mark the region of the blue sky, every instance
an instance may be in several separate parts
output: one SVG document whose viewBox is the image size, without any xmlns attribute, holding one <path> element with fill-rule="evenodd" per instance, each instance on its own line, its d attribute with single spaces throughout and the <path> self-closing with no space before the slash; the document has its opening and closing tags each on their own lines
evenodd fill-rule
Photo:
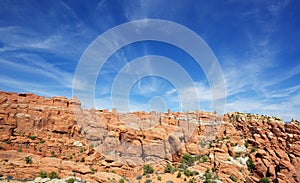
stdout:
<svg viewBox="0 0 300 183">
<path fill-rule="evenodd" d="M 226 105 L 226 111 L 237 111 L 273 115 L 281 117 L 287 121 L 293 118 L 300 119 L 300 15 L 300 2 L 296 0 L 245 1 L 239 0 L 209 1 L 121 1 L 107 0 L 86 2 L 77 0 L 63 1 L 28 1 L 0 0 L 0 90 L 19 92 L 30 92 L 46 96 L 72 96 L 73 80 L 77 65 L 82 55 L 87 48 L 98 36 L 114 27 L 126 22 L 143 19 L 160 19 L 172 21 L 187 27 L 201 36 L 214 53 L 220 63 L 223 73 L 227 92 Z M 114 80 L 120 70 L 134 59 L 148 55 L 160 55 L 171 59 L 178 63 L 190 74 L 199 95 L 200 110 L 211 110 L 211 95 L 210 86 L 203 71 L 188 54 L 172 45 L 153 41 L 144 41 L 128 45 L 117 51 L 103 66 L 95 85 L 95 99 L 97 108 L 111 108 L 111 91 Z M 153 108 L 163 110 L 170 108 L 175 111 L 180 109 L 180 97 L 176 87 L 166 79 L 155 76 L 147 76 L 137 81 L 132 87 L 128 97 L 131 110 L 149 110 Z M 185 91 L 191 92 L 188 86 Z"/>
</svg>

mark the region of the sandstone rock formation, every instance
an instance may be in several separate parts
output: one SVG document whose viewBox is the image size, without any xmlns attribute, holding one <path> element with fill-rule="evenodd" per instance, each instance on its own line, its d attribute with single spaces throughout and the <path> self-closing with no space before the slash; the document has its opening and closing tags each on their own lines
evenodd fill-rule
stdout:
<svg viewBox="0 0 300 183">
<path fill-rule="evenodd" d="M 0 178 L 10 178 L 24 180 L 33 180 L 43 172 L 56 172 L 61 177 L 75 176 L 91 182 L 109 182 L 120 179 L 135 181 L 144 181 L 150 178 L 155 180 L 159 177 L 164 181 L 183 182 L 191 180 L 195 182 L 202 182 L 208 179 L 221 182 L 256 182 L 265 177 L 274 182 L 300 182 L 300 125 L 296 122 L 286 124 L 279 118 L 260 115 L 239 113 L 229 113 L 223 116 L 203 111 L 156 113 L 139 111 L 131 113 L 119 113 L 116 109 L 110 110 L 81 109 L 80 101 L 75 98 L 69 99 L 62 97 L 47 98 L 33 94 L 0 92 Z M 143 167 L 146 163 L 154 167 L 156 174 L 138 177 L 143 174 Z M 193 162 L 187 166 L 183 162 L 185 154 L 192 158 Z M 163 173 L 168 164 L 172 164 L 174 171 Z M 197 172 L 189 175 L 189 172 Z"/>
</svg>

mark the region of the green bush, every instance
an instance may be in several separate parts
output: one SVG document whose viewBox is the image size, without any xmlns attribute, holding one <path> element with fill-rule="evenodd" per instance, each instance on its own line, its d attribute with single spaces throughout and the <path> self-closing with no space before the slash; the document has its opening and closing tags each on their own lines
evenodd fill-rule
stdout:
<svg viewBox="0 0 300 183">
<path fill-rule="evenodd" d="M 154 171 L 153 167 L 151 165 L 147 164 L 143 166 L 144 174 L 142 175 L 152 174 Z"/>
<path fill-rule="evenodd" d="M 94 174 L 95 174 L 96 171 L 95 170 L 92 166 L 91 169 L 91 173 Z"/>
<path fill-rule="evenodd" d="M 162 179 L 161 176 L 158 176 L 157 179 L 159 181 L 163 180 Z"/>
<path fill-rule="evenodd" d="M 26 163 L 27 164 L 32 164 L 32 158 L 29 156 L 28 156 L 24 158 L 24 160 Z"/>
<path fill-rule="evenodd" d="M 211 183 L 213 180 L 213 175 L 211 174 L 209 169 L 207 169 L 204 175 L 205 179 L 204 183 Z"/>
<path fill-rule="evenodd" d="M 119 181 L 119 183 L 124 183 L 125 182 L 123 178 L 122 177 Z"/>
<path fill-rule="evenodd" d="M 271 183 L 271 181 L 266 177 L 264 177 L 260 179 L 259 183 Z"/>
<path fill-rule="evenodd" d="M 56 172 L 52 171 L 53 172 L 49 173 L 48 177 L 51 179 L 59 178 L 58 177 L 58 176 Z"/>
<path fill-rule="evenodd" d="M 176 173 L 176 168 L 172 167 L 171 163 L 170 165 L 169 163 L 165 169 L 164 168 L 164 173 L 172 173 L 172 175 L 175 171 Z"/>
<path fill-rule="evenodd" d="M 67 181 L 67 183 L 74 183 L 75 179 L 74 181 L 74 178 L 69 178 Z"/>
<path fill-rule="evenodd" d="M 251 153 L 255 152 L 255 150 L 256 152 L 258 148 L 254 146 L 251 148 Z"/>
<path fill-rule="evenodd" d="M 248 169 L 250 171 L 254 170 L 255 168 L 255 166 L 253 160 L 250 158 L 249 158 L 246 163 L 247 163 Z"/>
<path fill-rule="evenodd" d="M 180 178 L 181 176 L 181 172 L 178 172 L 177 176 L 175 177 Z"/>
<path fill-rule="evenodd" d="M 153 181 L 149 179 L 148 179 L 143 183 L 151 183 Z"/>
<path fill-rule="evenodd" d="M 196 182 L 192 179 L 190 179 L 188 183 L 193 183 Z"/>
<path fill-rule="evenodd" d="M 45 143 L 45 140 L 41 139 L 39 143 L 41 144 Z"/>
<path fill-rule="evenodd" d="M 245 147 L 248 148 L 249 144 L 248 140 L 246 140 L 244 144 Z"/>
<path fill-rule="evenodd" d="M 197 171 L 192 171 L 191 174 L 192 176 L 199 175 L 199 172 Z"/>
<path fill-rule="evenodd" d="M 81 162 L 85 162 L 85 158 L 83 156 L 80 161 Z"/>
<path fill-rule="evenodd" d="M 233 175 L 231 174 L 229 178 L 233 181 L 236 182 L 237 182 L 237 178 Z"/>
<path fill-rule="evenodd" d="M 187 169 L 188 170 L 184 170 L 184 174 L 188 177 L 191 176 L 191 171 Z"/>
<path fill-rule="evenodd" d="M 208 157 L 206 156 L 202 156 L 200 160 L 200 163 L 203 163 L 208 161 Z"/>
<path fill-rule="evenodd" d="M 191 155 L 188 153 L 187 153 L 183 155 L 181 162 L 182 163 L 188 166 L 193 166 L 195 161 L 195 158 Z"/>
<path fill-rule="evenodd" d="M 35 140 L 36 138 L 36 136 L 34 135 L 29 135 L 31 136 L 27 136 L 32 140 Z"/>
<path fill-rule="evenodd" d="M 39 173 L 39 177 L 44 178 L 46 178 L 47 177 L 47 173 L 44 171 L 42 171 Z"/>
</svg>

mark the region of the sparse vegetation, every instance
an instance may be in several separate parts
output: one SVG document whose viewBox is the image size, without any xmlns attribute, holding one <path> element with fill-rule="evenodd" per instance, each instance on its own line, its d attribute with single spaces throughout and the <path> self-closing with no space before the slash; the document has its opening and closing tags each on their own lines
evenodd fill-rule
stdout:
<svg viewBox="0 0 300 183">
<path fill-rule="evenodd" d="M 186 169 L 185 171 L 184 169 L 184 175 L 188 177 L 192 175 L 190 174 L 192 174 L 190 170 Z"/>
<path fill-rule="evenodd" d="M 202 163 L 207 162 L 208 161 L 208 157 L 205 155 L 206 156 L 202 156 L 199 162 Z"/>
<path fill-rule="evenodd" d="M 84 153 L 82 152 L 86 151 L 86 148 L 81 148 L 80 153 Z"/>
<path fill-rule="evenodd" d="M 94 174 L 95 174 L 96 171 L 95 170 L 92 166 L 91 169 L 91 173 Z"/>
<path fill-rule="evenodd" d="M 190 179 L 189 182 L 190 183 L 194 183 L 195 182 L 194 179 Z"/>
<path fill-rule="evenodd" d="M 181 172 L 178 172 L 177 176 L 175 177 L 180 178 L 181 176 Z"/>
<path fill-rule="evenodd" d="M 80 161 L 81 162 L 85 162 L 85 158 L 83 156 Z"/>
<path fill-rule="evenodd" d="M 271 183 L 271 181 L 266 177 L 264 177 L 260 179 L 259 183 Z"/>
<path fill-rule="evenodd" d="M 154 171 L 153 167 L 151 165 L 147 164 L 143 166 L 143 171 L 144 171 L 143 175 L 145 175 L 152 174 Z"/>
<path fill-rule="evenodd" d="M 151 183 L 153 181 L 149 179 L 148 179 L 143 183 Z"/>
<path fill-rule="evenodd" d="M 74 181 L 74 178 L 69 178 L 67 181 L 67 183 L 74 183 L 75 179 Z"/>
<path fill-rule="evenodd" d="M 255 166 L 253 160 L 250 158 L 249 158 L 246 163 L 247 163 L 248 169 L 249 171 L 253 171 L 255 168 Z"/>
<path fill-rule="evenodd" d="M 30 135 L 28 136 L 31 140 L 35 140 L 36 138 L 36 136 L 34 135 Z"/>
<path fill-rule="evenodd" d="M 58 176 L 56 172 L 53 171 L 49 173 L 48 177 L 51 179 L 59 178 L 58 177 Z"/>
<path fill-rule="evenodd" d="M 209 169 L 207 169 L 204 175 L 205 179 L 204 183 L 212 183 L 213 181 L 213 175 L 211 174 Z"/>
<path fill-rule="evenodd" d="M 246 140 L 244 144 L 245 147 L 248 148 L 249 144 L 248 140 Z"/>
<path fill-rule="evenodd" d="M 164 173 L 172 173 L 172 175 L 175 171 L 176 173 L 176 168 L 172 167 L 171 163 L 170 165 L 169 163 L 165 169 L 164 168 Z"/>
<path fill-rule="evenodd" d="M 169 180 L 165 183 L 175 183 L 171 180 Z"/>
<path fill-rule="evenodd" d="M 195 161 L 195 158 L 191 155 L 189 153 L 185 153 L 187 154 L 184 154 L 182 158 L 181 163 L 187 166 L 193 166 Z"/>
<path fill-rule="evenodd" d="M 57 156 L 53 150 L 51 153 L 52 158 L 53 157 L 57 157 Z"/>
<path fill-rule="evenodd" d="M 24 158 L 24 160 L 26 163 L 27 164 L 32 164 L 32 157 L 28 156 Z"/>
<path fill-rule="evenodd" d="M 39 173 L 39 177 L 44 178 L 46 178 L 47 177 L 47 173 L 44 171 L 42 171 Z"/>
<path fill-rule="evenodd" d="M 232 173 L 229 178 L 234 182 L 237 182 L 237 179 Z"/>
<path fill-rule="evenodd" d="M 125 182 L 123 178 L 122 177 L 119 181 L 119 183 L 124 183 Z"/>
<path fill-rule="evenodd" d="M 45 143 L 45 140 L 41 139 L 39 143 L 41 144 Z"/>
<path fill-rule="evenodd" d="M 161 176 L 158 176 L 157 179 L 159 181 L 163 180 L 162 179 Z"/>
<path fill-rule="evenodd" d="M 256 152 L 258 148 L 254 146 L 251 148 L 251 153 L 255 152 L 255 150 Z"/>
</svg>

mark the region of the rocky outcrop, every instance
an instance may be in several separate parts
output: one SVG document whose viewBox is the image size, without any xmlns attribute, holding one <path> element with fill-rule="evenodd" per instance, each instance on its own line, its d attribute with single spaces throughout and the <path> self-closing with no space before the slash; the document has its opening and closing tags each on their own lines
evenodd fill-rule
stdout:
<svg viewBox="0 0 300 183">
<path fill-rule="evenodd" d="M 128 180 L 135 180 L 137 176 L 143 174 L 143 164 L 151 164 L 157 172 L 163 172 L 168 163 L 178 167 L 183 166 L 181 162 L 183 155 L 190 154 L 196 161 L 184 170 L 199 172 L 192 177 L 197 182 L 205 181 L 208 174 L 218 178 L 214 181 L 231 182 L 235 181 L 244 182 L 257 182 L 263 177 L 267 177 L 274 182 L 299 182 L 300 164 L 300 125 L 295 122 L 286 125 L 280 118 L 253 114 L 236 113 L 229 113 L 223 116 L 212 113 L 200 111 L 183 112 L 171 112 L 163 113 L 138 111 L 131 113 L 119 113 L 116 109 L 110 110 L 81 109 L 80 102 L 76 98 L 68 99 L 64 97 L 57 97 L 47 98 L 31 94 L 0 92 L 0 177 L 12 177 L 16 179 L 33 179 L 43 172 L 55 172 L 61 177 L 75 176 L 91 182 L 109 182 L 113 180 L 118 181 L 124 177 Z M 175 182 L 182 182 L 185 177 L 190 179 L 190 176 L 185 175 L 180 178 L 173 174 L 167 175 L 160 174 L 163 180 L 171 179 Z M 148 179 L 144 177 L 138 180 Z M 176 171 L 181 171 L 180 167 Z"/>
</svg>

